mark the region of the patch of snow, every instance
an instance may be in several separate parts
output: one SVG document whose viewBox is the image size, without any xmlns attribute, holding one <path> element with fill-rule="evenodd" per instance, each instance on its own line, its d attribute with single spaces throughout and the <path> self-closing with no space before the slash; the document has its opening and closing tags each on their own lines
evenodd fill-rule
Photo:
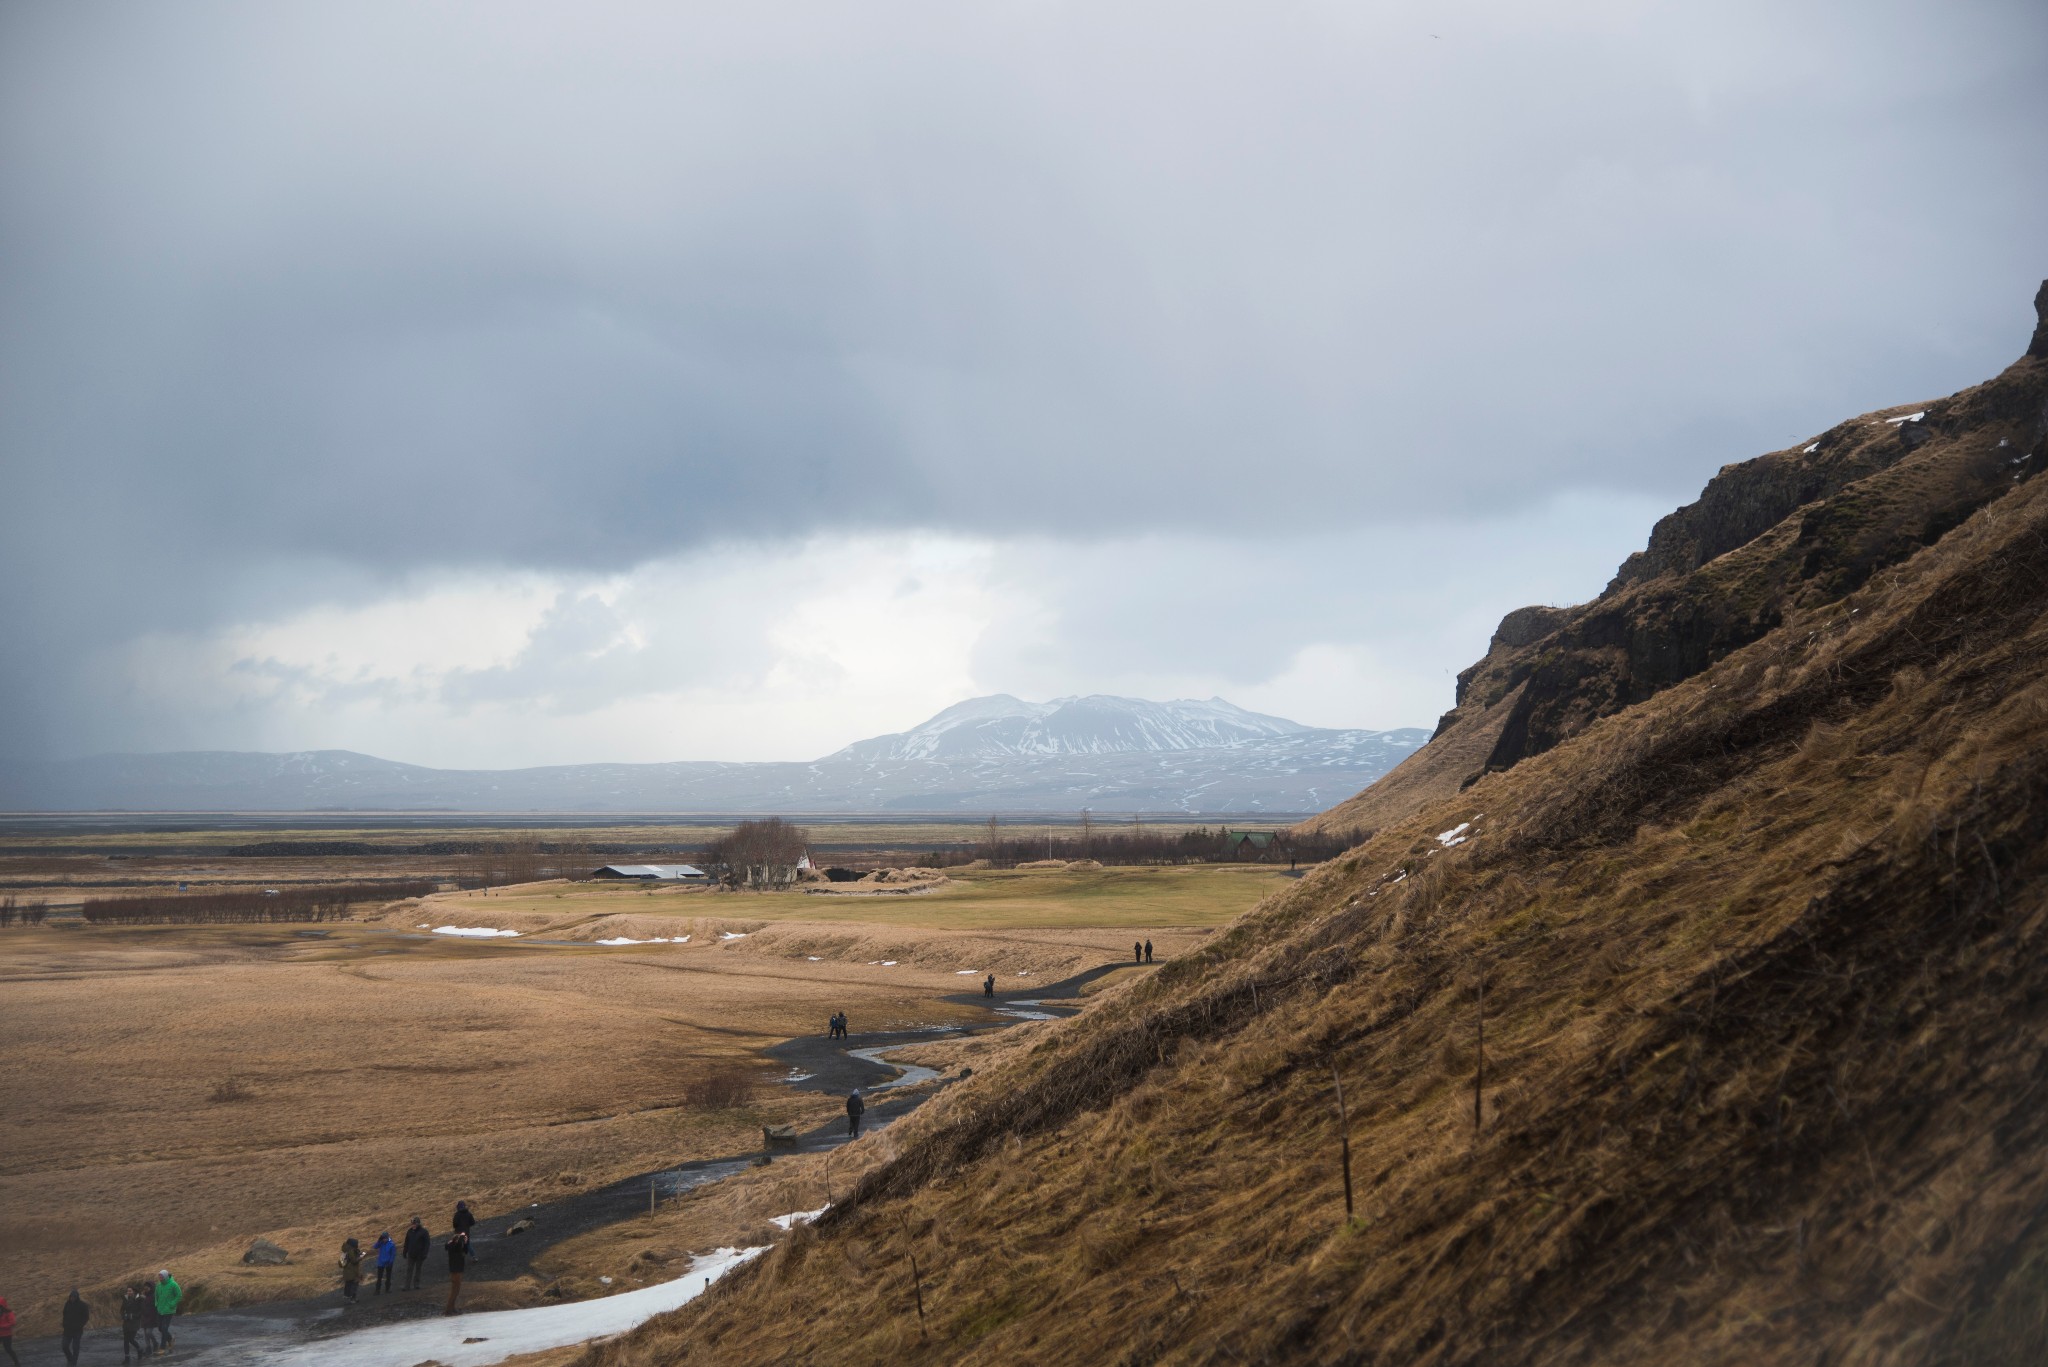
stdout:
<svg viewBox="0 0 2048 1367">
<path fill-rule="evenodd" d="M 601 1284 L 608 1285 L 613 1284 L 613 1278 L 607 1275 L 601 1275 L 598 1279 Z"/>
<path fill-rule="evenodd" d="M 789 1074 L 780 1080 L 786 1084 L 792 1085 L 811 1079 L 815 1074 L 803 1072 L 793 1067 Z"/>
<path fill-rule="evenodd" d="M 975 969 L 968 969 L 966 970 L 960 970 L 956 971 L 956 976 L 980 976 L 983 970 Z"/>
<path fill-rule="evenodd" d="M 820 956 L 807 956 L 808 961 L 813 962 L 818 962 L 822 961 Z"/>
<path fill-rule="evenodd" d="M 428 929 L 432 927 L 430 923 L 419 923 L 416 928 Z"/>
<path fill-rule="evenodd" d="M 1802 454 L 1812 454 L 1817 450 L 1820 443 L 1817 441 L 1803 448 Z"/>
<path fill-rule="evenodd" d="M 451 926 L 442 926 L 434 929 L 433 933 L 458 937 L 481 938 L 519 937 L 519 931 L 480 927 L 466 928 Z"/>
<path fill-rule="evenodd" d="M 747 937 L 748 933 L 740 932 L 722 932 L 720 938 L 725 941 L 729 941 Z"/>
<path fill-rule="evenodd" d="M 1898 425 L 1910 422 L 1920 422 L 1925 416 L 1925 410 L 1906 415 L 1883 420 L 1888 425 Z"/>
<path fill-rule="evenodd" d="M 1451 848 L 1463 843 L 1469 838 L 1464 834 L 1471 828 L 1471 822 L 1467 821 L 1434 837 L 1437 843 L 1444 848 Z"/>
<path fill-rule="evenodd" d="M 822 1216 L 830 1207 L 829 1203 L 814 1210 L 797 1212 L 771 1217 L 770 1222 L 781 1229 L 788 1230 L 799 1224 L 808 1224 Z"/>
<path fill-rule="evenodd" d="M 723 1248 L 693 1260 L 689 1271 L 678 1279 L 612 1296 L 574 1303 L 401 1322 L 258 1352 L 237 1360 L 269 1367 L 362 1367 L 366 1364 L 410 1364 L 432 1359 L 448 1367 L 488 1367 L 516 1355 L 544 1351 L 621 1333 L 688 1303 L 728 1272 L 767 1251 L 757 1248 Z"/>
</svg>

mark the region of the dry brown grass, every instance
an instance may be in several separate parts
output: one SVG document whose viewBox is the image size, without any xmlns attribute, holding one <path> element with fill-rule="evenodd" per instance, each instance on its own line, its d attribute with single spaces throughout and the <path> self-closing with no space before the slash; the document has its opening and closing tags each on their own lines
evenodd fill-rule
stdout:
<svg viewBox="0 0 2048 1367">
<path fill-rule="evenodd" d="M 1150 979 L 1108 992 L 1085 1020 L 1049 1028 L 899 1126 L 900 1156 L 864 1177 L 856 1199 L 679 1314 L 588 1354 L 588 1364 L 812 1362 L 1089 1363 L 2039 1362 L 2048 1350 L 2048 1113 L 2037 1097 L 2048 1062 L 2048 620 L 2048 485 L 2028 484 L 1846 600 L 1802 614 L 1702 674 L 1391 828 Z M 1329 1062 L 1345 1073 L 1359 1216 L 1343 1220 Z M 1485 1126 L 1471 1118 L 1479 973 L 1487 977 Z M 1478 837 L 1447 851 L 1431 837 L 1468 819 Z M 921 1334 L 908 1264 L 916 1255 L 929 1328 Z"/>
</svg>

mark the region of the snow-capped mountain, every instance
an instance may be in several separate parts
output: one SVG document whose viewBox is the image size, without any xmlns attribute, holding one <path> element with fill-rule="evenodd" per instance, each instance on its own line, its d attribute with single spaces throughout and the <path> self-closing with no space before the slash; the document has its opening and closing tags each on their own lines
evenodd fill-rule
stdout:
<svg viewBox="0 0 2048 1367">
<path fill-rule="evenodd" d="M 1140 811 L 1310 813 L 1357 793 L 1428 740 L 1427 731 L 1324 730 L 1238 708 L 1223 700 L 1163 702 L 1092 695 L 1033 703 L 998 694 L 957 704 L 906 732 L 865 740 L 813 762 L 590 764 L 479 771 L 431 769 L 338 750 L 287 753 L 213 752 L 113 755 L 0 769 L 0 808 L 22 811 L 193 811 L 420 810 L 681 813 L 1037 812 Z"/>
<path fill-rule="evenodd" d="M 1158 702 L 1103 695 L 1073 696 L 1036 704 L 998 693 L 956 704 L 909 731 L 860 741 L 828 758 L 833 760 L 944 759 L 1103 754 L 1145 751 L 1181 751 L 1240 746 L 1308 732 L 1313 729 L 1287 720 L 1243 710 L 1222 699 Z"/>
</svg>

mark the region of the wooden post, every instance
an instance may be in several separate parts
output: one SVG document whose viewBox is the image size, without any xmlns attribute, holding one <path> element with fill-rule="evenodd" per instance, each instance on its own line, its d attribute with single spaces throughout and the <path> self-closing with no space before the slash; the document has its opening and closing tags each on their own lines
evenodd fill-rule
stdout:
<svg viewBox="0 0 2048 1367">
<path fill-rule="evenodd" d="M 650 1178 L 650 1216 L 656 1212 L 656 1197 L 657 1191 L 656 1180 L 652 1175 Z"/>
<path fill-rule="evenodd" d="M 1351 1161 L 1348 1138 L 1348 1113 L 1345 1105 L 1340 1075 L 1336 1063 L 1332 1060 L 1331 1067 L 1340 1117 L 1340 1148 L 1347 1223 L 1354 1217 L 1354 1200 Z"/>
<path fill-rule="evenodd" d="M 925 1317 L 925 1309 L 922 1297 L 921 1280 L 921 1274 L 913 1251 L 909 1256 L 913 1273 L 917 1310 L 919 1321 L 921 1338 L 926 1336 Z"/>
<path fill-rule="evenodd" d="M 1483 1117 L 1483 1089 L 1485 1058 L 1484 1017 L 1484 1001 L 1485 975 L 1482 967 L 1477 980 L 1477 1056 L 1474 1085 L 1474 1127 L 1476 1136 L 1482 1127 Z"/>
</svg>

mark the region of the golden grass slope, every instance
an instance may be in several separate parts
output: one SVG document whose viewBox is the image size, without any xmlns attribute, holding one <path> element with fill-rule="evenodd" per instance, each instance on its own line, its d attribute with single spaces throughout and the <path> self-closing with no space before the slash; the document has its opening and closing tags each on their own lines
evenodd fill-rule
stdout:
<svg viewBox="0 0 2048 1367">
<path fill-rule="evenodd" d="M 897 1363 L 2035 1363 L 2048 1355 L 2048 563 L 2048 481 L 2019 480 L 1934 543 L 1826 602 L 1787 601 L 1780 624 L 1681 681 L 1398 821 L 1179 961 L 949 1091 L 908 1121 L 855 1198 L 686 1310 L 588 1354 L 586 1364 Z M 1345 1216 L 1332 1068 L 1349 1098 L 1356 1213 Z"/>
</svg>

